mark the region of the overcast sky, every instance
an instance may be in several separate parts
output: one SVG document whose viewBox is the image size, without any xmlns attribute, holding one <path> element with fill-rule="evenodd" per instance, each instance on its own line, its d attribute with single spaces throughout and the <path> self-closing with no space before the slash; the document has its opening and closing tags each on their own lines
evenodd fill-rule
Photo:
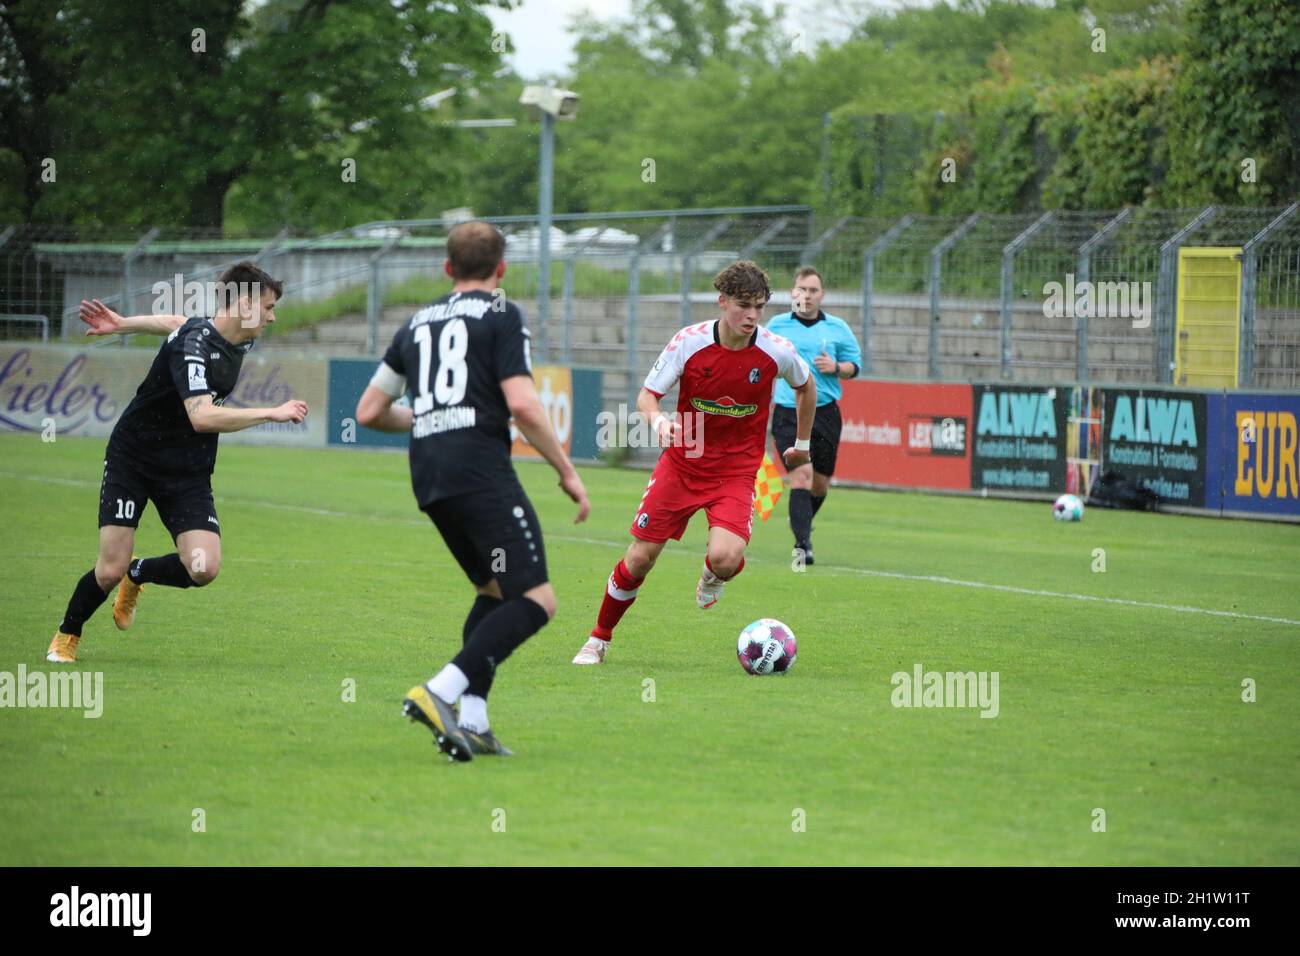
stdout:
<svg viewBox="0 0 1300 956">
<path fill-rule="evenodd" d="M 515 49 L 511 63 L 523 78 L 533 79 L 544 73 L 562 72 L 571 60 L 573 43 L 566 31 L 573 15 L 586 9 L 602 20 L 626 16 L 631 8 L 628 0 L 524 0 L 523 5 L 512 11 L 505 11 L 498 8 L 486 8 L 495 26 L 508 34 Z"/>
<path fill-rule="evenodd" d="M 505 30 L 516 49 L 512 64 L 524 79 L 534 79 L 545 73 L 562 73 L 572 61 L 573 44 L 567 28 L 575 13 L 586 10 L 603 20 L 626 17 L 630 11 L 630 0 L 524 0 L 521 6 L 511 11 L 486 8 L 497 29 Z M 811 41 L 822 35 L 836 39 L 847 32 L 823 14 L 812 15 L 808 12 L 826 10 L 825 0 L 786 0 L 788 25 L 794 30 L 801 18 L 813 25 L 805 32 Z M 898 6 L 902 0 L 875 0 L 872 5 L 884 7 Z M 764 0 L 764 6 L 770 10 L 774 5 L 774 0 Z M 862 0 L 849 0 L 850 5 L 856 6 Z"/>
</svg>

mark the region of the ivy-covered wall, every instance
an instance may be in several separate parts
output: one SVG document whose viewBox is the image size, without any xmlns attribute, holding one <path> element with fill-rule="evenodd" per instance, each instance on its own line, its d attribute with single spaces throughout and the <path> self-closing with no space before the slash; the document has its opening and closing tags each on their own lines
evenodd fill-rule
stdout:
<svg viewBox="0 0 1300 956">
<path fill-rule="evenodd" d="M 1282 204 L 1300 197 L 1300 4 L 1293 0 L 1199 0 L 1191 7 L 1188 46 L 1179 59 L 1156 59 L 1077 82 L 1047 85 L 1012 81 L 1003 73 L 972 88 L 952 114 L 837 117 L 831 151 L 833 194 L 842 207 L 862 216 L 909 213 L 964 214 L 971 212 L 1022 213 L 1054 208 L 1112 209 L 1128 205 L 1185 207 L 1217 202 L 1250 205 Z"/>
</svg>

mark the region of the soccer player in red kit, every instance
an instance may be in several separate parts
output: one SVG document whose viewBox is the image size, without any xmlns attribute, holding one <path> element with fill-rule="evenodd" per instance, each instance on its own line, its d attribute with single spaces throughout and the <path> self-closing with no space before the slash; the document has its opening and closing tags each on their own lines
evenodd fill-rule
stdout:
<svg viewBox="0 0 1300 956">
<path fill-rule="evenodd" d="M 762 460 L 774 385 L 778 375 L 796 391 L 796 443 L 783 454 L 788 469 L 807 463 L 816 404 L 816 386 L 808 367 L 791 342 L 758 326 L 762 311 L 771 294 L 766 273 L 751 261 L 739 261 L 722 270 L 714 279 L 721 313 L 718 319 L 690 326 L 677 333 L 652 367 L 636 402 L 664 450 L 637 508 L 631 529 L 632 543 L 611 574 L 595 627 L 573 664 L 601 664 L 606 654 L 616 625 L 635 599 L 639 588 L 669 539 L 680 540 L 692 515 L 704 508 L 709 526 L 707 552 L 695 595 L 699 608 L 708 609 L 716 603 L 726 582 L 741 572 L 752 527 L 755 476 Z M 669 417 L 660 410 L 659 401 L 675 384 L 679 384 L 677 415 Z"/>
</svg>

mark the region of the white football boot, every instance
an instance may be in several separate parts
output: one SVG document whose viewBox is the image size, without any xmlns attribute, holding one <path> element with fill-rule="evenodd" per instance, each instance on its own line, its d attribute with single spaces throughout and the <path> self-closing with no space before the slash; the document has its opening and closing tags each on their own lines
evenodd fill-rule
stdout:
<svg viewBox="0 0 1300 956">
<path fill-rule="evenodd" d="M 706 565 L 697 584 L 696 593 L 697 606 L 703 609 L 709 609 L 717 603 L 721 595 L 724 586 L 726 582 L 715 575 Z"/>
<path fill-rule="evenodd" d="M 592 636 L 587 641 L 572 661 L 573 664 L 584 665 L 602 664 L 609 646 L 609 642 Z"/>
</svg>

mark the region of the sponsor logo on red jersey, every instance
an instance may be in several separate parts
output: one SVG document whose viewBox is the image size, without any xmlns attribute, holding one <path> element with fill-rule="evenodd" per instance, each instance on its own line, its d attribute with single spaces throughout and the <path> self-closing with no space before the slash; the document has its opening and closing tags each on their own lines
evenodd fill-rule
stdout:
<svg viewBox="0 0 1300 956">
<path fill-rule="evenodd" d="M 709 414 L 722 415 L 735 418 L 745 417 L 756 413 L 758 409 L 758 404 L 743 404 L 737 403 L 731 398 L 725 396 L 716 400 L 693 397 L 690 400 L 691 405 L 699 411 Z"/>
</svg>

